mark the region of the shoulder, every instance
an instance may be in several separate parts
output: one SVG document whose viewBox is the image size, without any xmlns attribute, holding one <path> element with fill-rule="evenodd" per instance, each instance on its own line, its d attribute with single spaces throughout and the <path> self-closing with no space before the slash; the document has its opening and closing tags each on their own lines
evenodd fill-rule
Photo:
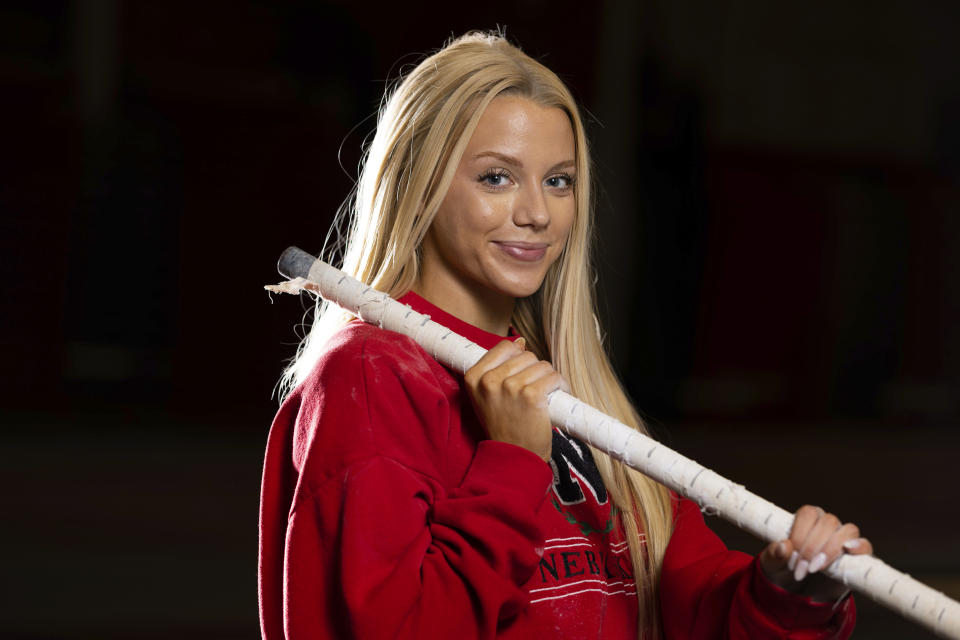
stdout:
<svg viewBox="0 0 960 640">
<path fill-rule="evenodd" d="M 459 412 L 459 381 L 409 337 L 356 321 L 348 325 L 329 339 L 313 370 L 295 392 L 298 407 L 294 437 L 295 447 L 305 455 L 322 461 L 322 466 L 341 465 L 343 460 L 374 456 L 390 457 L 412 468 L 420 468 L 426 452 L 436 451 L 438 460 L 442 458 L 443 443 L 447 441 L 452 415 Z"/>
<path fill-rule="evenodd" d="M 370 413 L 400 403 L 412 404 L 435 403 L 438 395 L 447 395 L 457 384 L 449 372 L 434 360 L 409 337 L 368 324 L 357 321 L 348 324 L 328 339 L 308 375 L 292 394 L 300 404 L 300 418 L 322 412 L 326 414 L 348 412 L 358 417 L 371 417 Z"/>
<path fill-rule="evenodd" d="M 427 381 L 437 385 L 437 363 L 412 339 L 401 334 L 361 322 L 355 321 L 347 325 L 329 339 L 309 376 L 304 381 L 301 392 L 306 395 L 341 386 L 345 383 L 353 385 L 361 383 L 376 387 L 382 384 Z"/>
</svg>

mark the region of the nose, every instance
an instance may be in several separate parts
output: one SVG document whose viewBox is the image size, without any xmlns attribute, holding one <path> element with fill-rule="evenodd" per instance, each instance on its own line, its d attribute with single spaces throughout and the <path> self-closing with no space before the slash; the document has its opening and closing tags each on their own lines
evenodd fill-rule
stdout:
<svg viewBox="0 0 960 640">
<path fill-rule="evenodd" d="M 518 199 L 514 214 L 514 221 L 517 226 L 528 226 L 538 229 L 546 228 L 550 223 L 551 217 L 546 195 L 539 186 L 522 189 L 518 195 Z"/>
</svg>

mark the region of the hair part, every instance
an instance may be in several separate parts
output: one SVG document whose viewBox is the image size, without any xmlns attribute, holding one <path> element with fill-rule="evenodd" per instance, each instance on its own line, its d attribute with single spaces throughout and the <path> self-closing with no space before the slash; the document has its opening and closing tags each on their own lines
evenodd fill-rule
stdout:
<svg viewBox="0 0 960 640">
<path fill-rule="evenodd" d="M 601 339 L 596 321 L 591 259 L 593 218 L 589 150 L 579 111 L 569 90 L 554 73 L 496 33 L 472 32 L 455 39 L 412 69 L 385 97 L 372 142 L 367 147 L 355 193 L 338 213 L 335 229 L 348 222 L 341 269 L 365 283 L 398 298 L 413 288 L 420 274 L 420 246 L 448 190 L 465 149 L 486 107 L 499 96 L 512 95 L 564 111 L 570 120 L 576 148 L 576 215 L 565 247 L 536 294 L 516 301 L 512 323 L 538 357 L 549 361 L 569 381 L 574 395 L 646 434 L 645 426 L 616 378 Z M 660 569 L 672 529 L 672 507 L 668 489 L 593 448 L 594 457 L 614 504 L 621 510 L 639 597 L 639 638 L 652 631 L 657 638 L 661 635 L 658 592 Z M 317 298 L 313 325 L 279 382 L 282 398 L 303 381 L 314 367 L 328 338 L 353 316 Z M 327 247 L 323 256 L 335 263 L 339 246 Z"/>
</svg>

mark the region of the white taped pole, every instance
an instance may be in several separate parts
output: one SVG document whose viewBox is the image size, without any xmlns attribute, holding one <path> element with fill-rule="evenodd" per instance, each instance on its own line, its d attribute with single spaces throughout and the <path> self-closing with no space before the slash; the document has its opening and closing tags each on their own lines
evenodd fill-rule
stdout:
<svg viewBox="0 0 960 640">
<path fill-rule="evenodd" d="M 792 514 L 564 392 L 557 390 L 548 397 L 550 416 L 555 426 L 603 451 L 697 503 L 707 514 L 719 516 L 767 542 L 786 539 L 792 525 Z M 484 349 L 404 305 L 295 247 L 290 247 L 282 254 L 278 267 L 282 274 L 295 280 L 267 289 L 291 292 L 307 289 L 318 293 L 368 323 L 409 336 L 442 364 L 463 373 L 482 357 Z M 873 556 L 844 555 L 823 571 L 830 577 L 944 637 L 960 640 L 960 603 L 893 568 Z"/>
</svg>

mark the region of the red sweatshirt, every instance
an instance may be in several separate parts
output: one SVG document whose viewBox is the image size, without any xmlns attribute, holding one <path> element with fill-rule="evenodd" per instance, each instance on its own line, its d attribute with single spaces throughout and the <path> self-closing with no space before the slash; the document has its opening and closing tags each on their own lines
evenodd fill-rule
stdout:
<svg viewBox="0 0 960 640">
<path fill-rule="evenodd" d="M 587 447 L 554 431 L 553 457 L 549 465 L 526 449 L 486 439 L 459 376 L 438 363 L 409 338 L 355 321 L 332 338 L 312 374 L 285 400 L 273 424 L 266 451 L 260 511 L 260 612 L 263 637 L 268 640 L 322 638 L 636 638 L 637 597 L 624 533 Z M 841 639 L 852 632 L 854 612 L 850 598 L 837 609 L 788 593 L 766 581 L 752 557 L 728 551 L 704 523 L 698 507 L 683 499 L 676 507 L 676 526 L 665 557 L 660 596 L 666 639 Z M 401 301 L 487 349 L 504 339 L 460 321 L 412 293 Z"/>
</svg>

